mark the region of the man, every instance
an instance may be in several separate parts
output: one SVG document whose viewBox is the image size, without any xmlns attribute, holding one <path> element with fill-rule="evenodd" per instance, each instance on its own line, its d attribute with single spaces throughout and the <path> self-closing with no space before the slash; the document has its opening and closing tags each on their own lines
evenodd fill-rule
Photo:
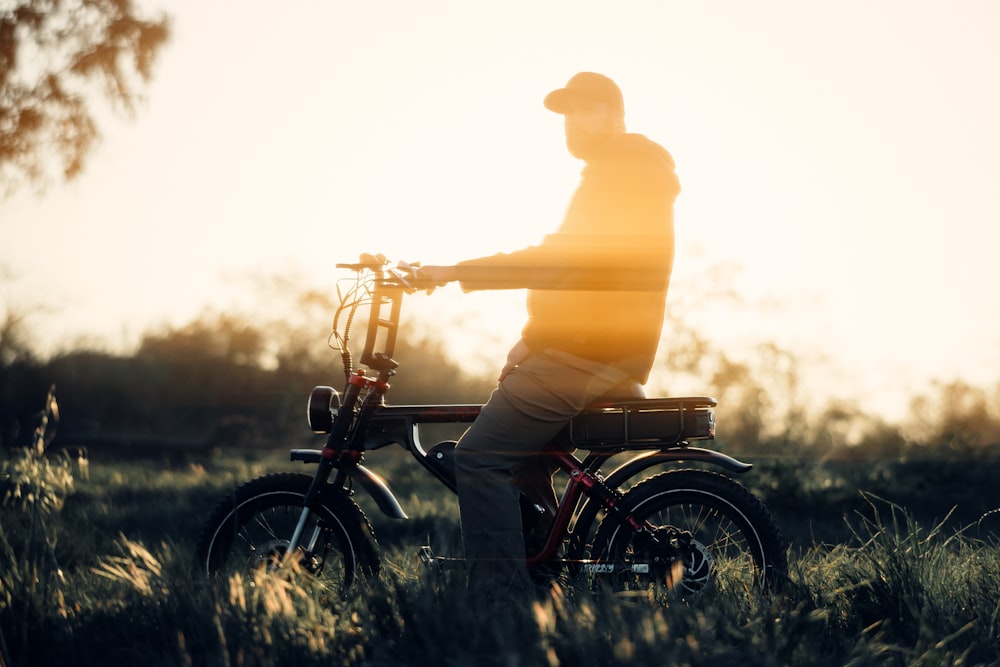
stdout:
<svg viewBox="0 0 1000 667">
<path fill-rule="evenodd" d="M 667 288 L 673 260 L 673 203 L 680 190 L 670 153 L 643 136 L 626 133 L 622 92 L 609 77 L 584 71 L 545 98 L 545 107 L 564 116 L 566 141 L 570 153 L 586 163 L 560 228 L 537 246 L 448 266 L 426 266 L 421 271 L 433 285 L 459 280 L 463 290 L 527 288 L 528 320 L 499 375 L 498 385 L 476 421 L 462 437 L 456 449 L 456 469 L 462 528 L 471 584 L 530 588 L 519 499 L 521 493 L 543 511 L 542 530 L 549 526 L 557 508 L 550 464 L 541 454 L 550 439 L 587 405 L 612 398 L 641 398 L 661 333 Z"/>
</svg>

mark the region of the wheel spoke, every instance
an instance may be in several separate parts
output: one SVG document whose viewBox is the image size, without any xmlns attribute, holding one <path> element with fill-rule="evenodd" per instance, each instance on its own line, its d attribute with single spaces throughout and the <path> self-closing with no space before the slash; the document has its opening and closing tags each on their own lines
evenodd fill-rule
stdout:
<svg viewBox="0 0 1000 667">
<path fill-rule="evenodd" d="M 311 482 L 308 476 L 290 473 L 266 476 L 247 483 L 217 507 L 207 525 L 199 544 L 199 558 L 208 573 L 226 577 L 230 573 L 274 567 L 284 558 L 303 508 L 303 500 Z M 312 575 L 314 583 L 334 589 L 342 589 L 351 584 L 358 564 L 367 572 L 377 571 L 378 564 L 372 545 L 361 529 L 367 522 L 357 505 L 346 499 L 333 499 L 309 513 L 303 541 L 295 552 L 298 562 Z"/>
</svg>

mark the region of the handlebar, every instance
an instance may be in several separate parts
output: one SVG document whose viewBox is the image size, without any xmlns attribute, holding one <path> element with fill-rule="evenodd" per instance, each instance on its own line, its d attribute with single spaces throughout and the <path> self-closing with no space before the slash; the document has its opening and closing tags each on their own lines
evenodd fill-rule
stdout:
<svg viewBox="0 0 1000 667">
<path fill-rule="evenodd" d="M 410 293 L 423 290 L 430 292 L 441 284 L 422 274 L 420 263 L 414 262 L 399 261 L 395 267 L 387 268 L 389 261 L 383 254 L 362 253 L 357 263 L 337 263 L 336 268 L 345 269 L 360 273 L 367 271 L 378 275 L 385 285 L 399 287 Z"/>
<path fill-rule="evenodd" d="M 343 354 L 345 376 L 349 377 L 353 371 L 348 345 L 351 327 L 358 309 L 364 305 L 370 305 L 365 344 L 361 358 L 362 364 L 374 370 L 391 373 L 397 364 L 391 359 L 394 352 L 403 295 L 425 290 L 429 293 L 442 283 L 431 281 L 421 274 L 419 263 L 400 262 L 394 267 L 388 268 L 389 262 L 383 254 L 362 253 L 357 263 L 336 263 L 337 268 L 350 270 L 357 274 L 346 293 L 338 289 L 340 304 L 334 318 L 331 340 L 337 340 L 336 348 Z"/>
<path fill-rule="evenodd" d="M 365 270 L 369 270 L 373 271 L 380 270 L 389 262 L 383 254 L 379 254 L 361 253 L 358 263 L 337 263 L 335 268 L 352 270 L 358 272 Z"/>
</svg>

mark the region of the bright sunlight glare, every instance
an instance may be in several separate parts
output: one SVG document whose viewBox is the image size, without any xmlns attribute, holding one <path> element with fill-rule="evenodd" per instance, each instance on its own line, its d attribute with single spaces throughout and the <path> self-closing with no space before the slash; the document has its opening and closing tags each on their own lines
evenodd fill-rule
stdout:
<svg viewBox="0 0 1000 667">
<path fill-rule="evenodd" d="M 805 3 L 788 0 L 702 3 L 648 0 L 626 3 L 515 0 L 495 5 L 444 0 L 398 3 L 210 3 L 183 0 L 161 7 L 173 15 L 173 39 L 162 54 L 145 102 L 133 121 L 102 116 L 103 140 L 79 180 L 0 202 L 0 266 L 5 270 L 1 297 L 9 306 L 38 308 L 30 323 L 47 349 L 64 349 L 85 340 L 113 348 L 130 346 L 151 326 L 185 323 L 206 308 L 254 307 L 246 276 L 289 272 L 333 289 L 336 261 L 351 261 L 364 251 L 438 264 L 524 247 L 556 228 L 581 168 L 564 150 L 561 119 L 542 108 L 542 97 L 580 70 L 600 71 L 615 79 L 624 92 L 629 130 L 645 134 L 673 153 L 683 190 L 676 207 L 677 256 L 671 297 L 691 299 L 709 291 L 720 270 L 745 300 L 742 308 L 719 304 L 694 314 L 709 337 L 734 347 L 769 340 L 832 362 L 837 373 L 816 378 L 817 390 L 853 394 L 863 403 L 897 406 L 933 378 L 995 384 L 1000 363 L 1000 300 L 991 277 L 1000 219 L 1000 89 L 995 85 L 1000 5 L 990 0 Z M 498 363 L 521 326 L 523 294 L 471 294 L 448 288 L 412 299 L 414 311 L 435 318 L 450 344 L 480 364 Z M 326 322 L 317 322 L 317 341 L 322 344 Z"/>
</svg>

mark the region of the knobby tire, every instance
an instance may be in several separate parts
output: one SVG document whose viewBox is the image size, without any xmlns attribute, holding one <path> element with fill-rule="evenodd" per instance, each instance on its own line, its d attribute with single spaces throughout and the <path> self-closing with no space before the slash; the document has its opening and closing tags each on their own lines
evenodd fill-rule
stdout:
<svg viewBox="0 0 1000 667">
<path fill-rule="evenodd" d="M 210 576 L 228 577 L 237 571 L 245 575 L 260 567 L 273 568 L 282 558 L 300 515 L 312 480 L 312 476 L 296 473 L 274 473 L 257 478 L 238 487 L 215 508 L 206 522 L 197 549 L 199 571 Z M 343 591 L 350 587 L 358 574 L 369 576 L 377 572 L 379 565 L 373 530 L 367 518 L 357 504 L 341 493 L 325 493 L 318 507 L 314 508 L 301 542 L 304 546 L 316 531 L 320 538 L 310 553 L 299 552 L 299 562 L 317 578 Z"/>
</svg>

